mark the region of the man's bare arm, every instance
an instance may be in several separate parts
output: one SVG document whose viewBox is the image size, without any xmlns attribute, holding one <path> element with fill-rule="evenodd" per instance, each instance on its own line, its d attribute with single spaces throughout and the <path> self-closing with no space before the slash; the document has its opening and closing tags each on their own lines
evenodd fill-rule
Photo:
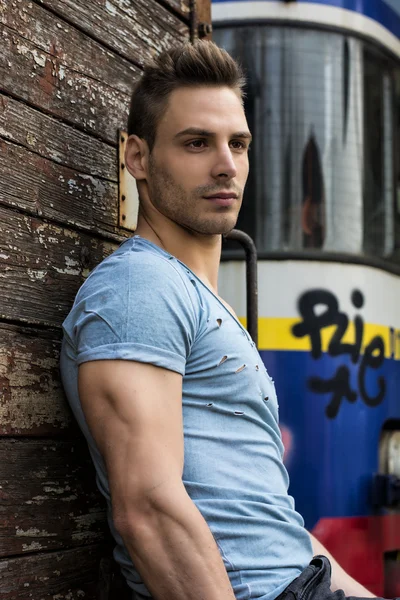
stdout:
<svg viewBox="0 0 400 600">
<path fill-rule="evenodd" d="M 156 600 L 234 600 L 233 591 L 218 549 L 207 524 L 186 492 L 182 482 L 183 459 L 182 378 L 179 374 L 150 365 L 131 361 L 112 360 L 87 362 L 79 367 L 79 395 L 88 425 L 105 461 L 110 485 L 114 523 L 147 587 Z"/>
<path fill-rule="evenodd" d="M 366 598 L 374 598 L 375 596 L 368 591 L 368 590 L 349 575 L 345 571 L 323 545 L 311 534 L 310 534 L 314 555 L 323 555 L 327 557 L 331 563 L 332 568 L 331 587 L 332 591 L 335 591 L 339 589 L 343 590 L 346 596 L 352 596 Z"/>
</svg>

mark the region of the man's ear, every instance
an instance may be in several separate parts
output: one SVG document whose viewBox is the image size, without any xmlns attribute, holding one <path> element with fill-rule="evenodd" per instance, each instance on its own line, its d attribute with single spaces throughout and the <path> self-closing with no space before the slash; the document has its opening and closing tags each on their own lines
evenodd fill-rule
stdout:
<svg viewBox="0 0 400 600">
<path fill-rule="evenodd" d="M 147 170 L 149 150 L 148 147 L 147 142 L 136 135 L 130 135 L 127 140 L 125 154 L 125 161 L 126 167 L 132 176 L 138 181 L 147 179 Z"/>
</svg>

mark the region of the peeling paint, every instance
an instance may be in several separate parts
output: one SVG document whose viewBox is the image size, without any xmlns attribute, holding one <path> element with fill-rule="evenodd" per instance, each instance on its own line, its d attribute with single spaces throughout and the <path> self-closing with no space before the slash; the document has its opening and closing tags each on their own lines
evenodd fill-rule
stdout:
<svg viewBox="0 0 400 600">
<path fill-rule="evenodd" d="M 39 55 L 37 51 L 38 50 L 30 50 L 30 54 L 31 53 L 36 64 L 42 67 L 45 67 L 46 65 L 46 58 L 43 54 Z"/>
<path fill-rule="evenodd" d="M 55 537 L 58 535 L 55 533 L 50 533 L 44 530 L 40 530 L 36 528 L 33 527 L 26 530 L 21 529 L 16 526 L 16 536 L 19 537 Z"/>
<path fill-rule="evenodd" d="M 25 551 L 41 550 L 43 547 L 41 543 L 37 542 L 34 541 L 29 544 L 22 544 L 22 550 Z M 29 586 L 29 582 L 28 584 L 23 584 Z"/>
<path fill-rule="evenodd" d="M 69 268 L 71 267 L 61 268 L 53 266 L 53 268 L 56 272 L 60 274 L 67 275 L 77 276 L 81 275 L 81 269 L 79 268 Z"/>
<path fill-rule="evenodd" d="M 28 268 L 27 271 L 28 278 L 32 281 L 44 279 L 47 274 L 47 270 L 35 270 Z"/>
<path fill-rule="evenodd" d="M 10 375 L 5 374 L 6 382 L 6 390 L 8 390 L 9 398 L 4 404 L 0 403 L 0 423 L 6 424 L 17 432 L 28 431 L 44 425 L 51 425 L 63 430 L 71 424 L 71 417 L 67 410 L 59 381 L 53 377 L 41 378 L 33 373 L 29 373 L 26 367 L 19 363 Z M 32 499 L 35 503 L 46 498 L 37 496 Z M 0 361 L 0 376 L 2 371 L 1 359 Z"/>
<path fill-rule="evenodd" d="M 108 12 L 113 16 L 115 16 L 117 13 L 116 7 L 112 5 L 110 1 L 108 0 L 106 0 L 105 7 L 107 11 Z"/>
<path fill-rule="evenodd" d="M 65 77 L 65 67 L 62 65 L 60 65 L 58 71 L 58 75 L 61 82 Z"/>
<path fill-rule="evenodd" d="M 59 495 L 65 493 L 66 491 L 70 491 L 70 487 L 69 486 L 61 487 L 57 487 L 43 486 L 43 490 L 46 492 L 51 492 L 55 493 Z"/>
<path fill-rule="evenodd" d="M 68 256 L 65 256 L 65 262 L 68 267 L 74 267 L 79 266 L 79 262 L 77 260 L 73 259 Z"/>
<path fill-rule="evenodd" d="M 37 142 L 37 140 L 35 136 L 30 132 L 28 132 L 26 136 L 26 140 L 29 146 L 35 146 Z"/>
<path fill-rule="evenodd" d="M 71 515 L 74 519 L 76 526 L 78 530 L 84 530 L 73 535 L 77 536 L 73 539 L 83 539 L 82 536 L 92 536 L 93 534 L 92 532 L 88 531 L 92 525 L 95 525 L 99 520 L 99 512 L 93 512 L 92 514 L 88 514 L 78 515 L 77 516 Z"/>
<path fill-rule="evenodd" d="M 59 243 L 59 239 L 56 237 L 50 236 L 46 239 L 49 240 L 47 241 L 53 244 L 57 244 Z"/>
<path fill-rule="evenodd" d="M 84 532 L 72 533 L 71 539 L 75 541 L 84 541 L 88 542 L 92 541 L 93 537 L 93 535 L 91 532 L 86 531 Z"/>
<path fill-rule="evenodd" d="M 43 500 L 47 500 L 48 498 L 47 496 L 43 496 L 39 495 L 34 497 L 33 497 L 31 502 L 35 501 L 35 503 L 41 504 Z"/>
<path fill-rule="evenodd" d="M 77 233 L 69 229 L 64 228 L 63 231 L 63 232 L 65 236 L 76 240 L 79 237 Z"/>
<path fill-rule="evenodd" d="M 71 495 L 60 499 L 64 502 L 69 502 L 77 499 L 79 497 L 74 494 Z"/>
</svg>

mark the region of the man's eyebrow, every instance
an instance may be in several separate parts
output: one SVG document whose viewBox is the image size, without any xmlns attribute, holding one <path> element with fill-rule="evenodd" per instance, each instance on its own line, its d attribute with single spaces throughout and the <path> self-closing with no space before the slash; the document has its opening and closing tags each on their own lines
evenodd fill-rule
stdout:
<svg viewBox="0 0 400 600">
<path fill-rule="evenodd" d="M 199 128 L 194 127 L 190 127 L 177 133 L 174 137 L 177 138 L 187 135 L 195 135 L 205 137 L 216 137 L 216 133 L 211 131 Z M 252 136 L 249 131 L 240 131 L 234 133 L 229 137 L 234 138 L 243 138 L 251 140 Z"/>
</svg>

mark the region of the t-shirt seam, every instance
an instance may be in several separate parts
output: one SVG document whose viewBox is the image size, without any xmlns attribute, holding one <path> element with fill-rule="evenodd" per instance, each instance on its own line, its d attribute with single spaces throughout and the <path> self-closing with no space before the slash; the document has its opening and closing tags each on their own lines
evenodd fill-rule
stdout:
<svg viewBox="0 0 400 600">
<path fill-rule="evenodd" d="M 234 564 L 228 557 L 226 553 L 221 544 L 221 540 L 214 533 L 213 535 L 215 540 L 222 557 L 226 560 L 230 567 L 231 572 L 237 574 L 241 587 L 243 584 L 243 578 L 242 580 L 241 570 L 236 568 Z M 244 584 L 246 586 L 248 594 L 246 600 L 251 600 L 251 589 L 249 583 Z"/>
<path fill-rule="evenodd" d="M 175 361 L 175 363 L 181 363 L 179 371 L 174 368 L 170 369 L 183 374 L 184 370 L 185 358 L 178 354 L 169 350 L 161 349 L 156 346 L 134 342 L 121 342 L 113 344 L 106 344 L 85 350 L 76 354 L 75 361 L 78 365 L 91 360 L 109 360 L 117 359 L 117 357 L 106 356 L 116 350 L 119 352 L 124 349 L 127 352 L 141 349 L 154 352 L 159 354 L 159 359 L 168 358 Z M 121 360 L 131 360 L 139 362 L 148 362 L 143 360 L 141 360 L 135 353 L 135 356 L 130 358 L 120 357 Z M 179 365 L 175 364 L 172 366 L 176 367 Z M 163 368 L 170 368 L 166 366 Z"/>
</svg>

